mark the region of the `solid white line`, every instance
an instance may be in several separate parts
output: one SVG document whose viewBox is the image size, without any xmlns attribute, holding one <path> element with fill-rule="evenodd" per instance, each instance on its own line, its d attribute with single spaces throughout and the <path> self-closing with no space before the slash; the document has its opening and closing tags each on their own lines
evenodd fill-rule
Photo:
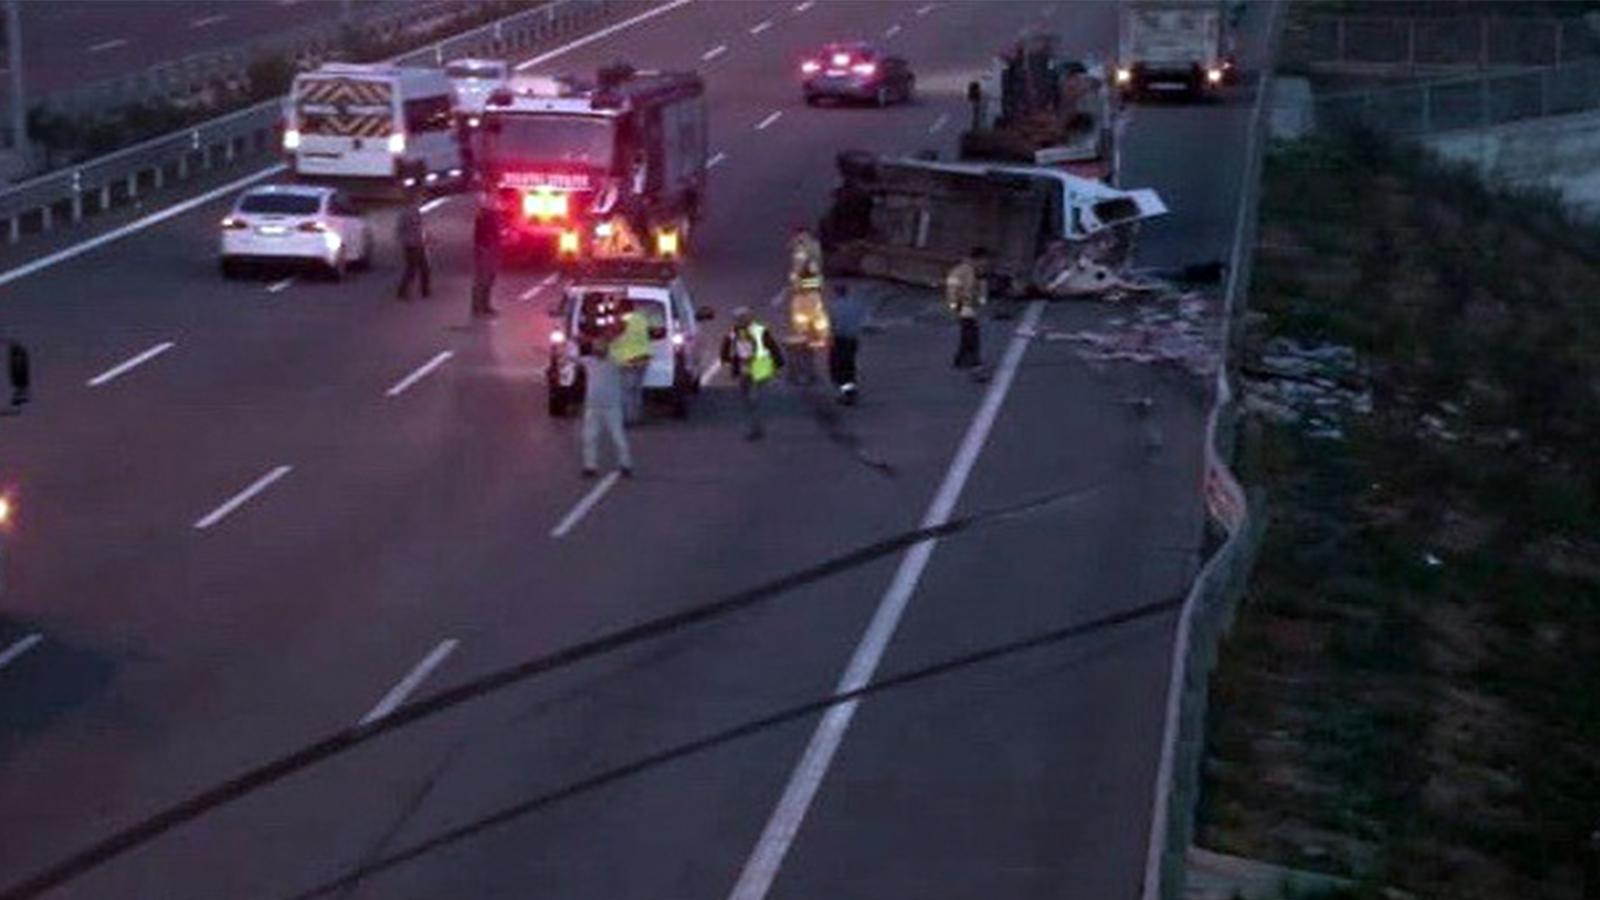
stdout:
<svg viewBox="0 0 1600 900">
<path fill-rule="evenodd" d="M 278 293 L 290 287 L 296 280 L 294 276 L 292 276 L 270 284 L 266 286 L 266 290 L 271 293 Z"/>
<path fill-rule="evenodd" d="M 938 132 L 943 129 L 948 122 L 950 116 L 946 113 L 941 113 L 929 127 L 928 132 L 930 135 Z"/>
<path fill-rule="evenodd" d="M 396 397 L 402 393 L 453 357 L 453 351 L 442 351 L 387 390 L 385 396 Z"/>
<path fill-rule="evenodd" d="M 859 699 L 831 706 L 820 722 L 730 895 L 731 900 L 764 900 L 794 840 L 854 716 Z M 922 528 L 932 528 L 947 522 L 987 440 L 1028 344 L 1025 334 L 1035 331 L 1044 306 L 1036 301 L 1029 306 L 1007 348 L 998 369 L 936 495 L 922 521 Z M 870 683 L 931 556 L 936 542 L 930 540 L 913 545 L 904 557 L 836 688 L 837 693 L 857 690 Z"/>
<path fill-rule="evenodd" d="M 435 198 L 426 202 L 419 207 L 419 213 L 426 214 L 442 206 L 454 198 L 448 195 Z"/>
<path fill-rule="evenodd" d="M 651 9 L 576 40 L 570 43 L 535 56 L 515 66 L 516 71 L 523 71 L 547 61 L 564 55 L 572 50 L 582 47 L 643 22 L 684 6 L 694 0 L 673 0 L 665 4 Z"/>
<path fill-rule="evenodd" d="M 712 365 L 707 368 L 702 374 L 700 378 L 700 385 L 703 387 L 708 385 L 720 371 L 723 365 L 720 359 L 713 361 Z"/>
<path fill-rule="evenodd" d="M 706 165 L 708 169 L 716 167 L 726 160 L 727 154 L 719 151 L 710 157 L 707 161 Z"/>
<path fill-rule="evenodd" d="M 765 20 L 753 26 L 749 29 L 749 34 L 753 36 L 758 35 L 771 28 L 773 24 L 771 20 Z"/>
<path fill-rule="evenodd" d="M 715 47 L 702 54 L 701 61 L 710 61 L 718 57 L 727 52 L 727 45 L 723 44 Z"/>
<path fill-rule="evenodd" d="M 925 16 L 935 8 L 935 4 L 926 4 L 916 9 L 915 14 L 919 16 Z"/>
<path fill-rule="evenodd" d="M 169 341 L 159 343 L 129 359 L 97 375 L 86 382 L 87 387 L 98 387 L 119 377 L 127 372 L 173 348 L 176 343 Z"/>
<path fill-rule="evenodd" d="M 190 27 L 196 29 L 205 27 L 222 22 L 230 17 L 226 14 L 220 14 L 193 19 L 190 23 Z"/>
<path fill-rule="evenodd" d="M 128 40 L 119 38 L 105 41 L 91 46 L 87 48 L 89 53 L 98 53 L 107 50 L 118 48 L 128 44 Z"/>
<path fill-rule="evenodd" d="M 4 669 L 41 642 L 44 637 L 38 633 L 32 633 L 18 640 L 0 652 L 0 669 Z"/>
<path fill-rule="evenodd" d="M 458 646 L 457 639 L 446 639 L 439 644 L 398 683 L 360 720 L 360 725 L 367 725 L 393 713 L 421 684 Z"/>
<path fill-rule="evenodd" d="M 619 480 L 621 473 L 614 471 L 609 473 L 587 494 L 579 502 L 557 525 L 550 533 L 551 538 L 560 539 L 573 529 Z"/>
<path fill-rule="evenodd" d="M 902 27 L 900 24 L 895 24 L 886 29 L 883 36 L 886 38 L 892 38 L 901 31 Z"/>
<path fill-rule="evenodd" d="M 241 506 L 292 471 L 293 467 L 289 465 L 280 465 L 269 472 L 214 510 L 194 523 L 194 529 L 204 530 L 212 527 Z"/>
<path fill-rule="evenodd" d="M 281 173 L 287 168 L 282 164 L 277 164 L 155 213 L 88 240 L 0 273 L 0 286 L 69 260 L 102 246 L 189 211 L 265 178 Z"/>
<path fill-rule="evenodd" d="M 755 130 L 760 131 L 764 130 L 780 119 L 783 115 L 782 111 L 774 111 L 762 120 L 755 126 Z"/>
<path fill-rule="evenodd" d="M 805 1 L 797 4 L 793 7 L 795 13 L 802 13 L 810 9 L 814 5 L 813 0 L 803 0 Z"/>
</svg>

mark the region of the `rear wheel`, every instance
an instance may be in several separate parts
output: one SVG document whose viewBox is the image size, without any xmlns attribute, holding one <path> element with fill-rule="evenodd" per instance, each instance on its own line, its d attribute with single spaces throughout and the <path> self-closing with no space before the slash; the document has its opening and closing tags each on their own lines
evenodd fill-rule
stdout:
<svg viewBox="0 0 1600 900">
<path fill-rule="evenodd" d="M 231 258 L 224 258 L 220 260 L 219 270 L 224 279 L 231 280 L 237 279 L 241 274 L 241 270 L 239 261 Z"/>
<path fill-rule="evenodd" d="M 908 77 L 904 84 L 901 97 L 901 103 L 910 104 L 914 102 L 915 86 L 914 78 Z"/>
<path fill-rule="evenodd" d="M 374 266 L 374 242 L 370 230 L 363 234 L 362 255 L 352 266 L 361 271 L 368 271 Z"/>
<path fill-rule="evenodd" d="M 880 85 L 877 89 L 874 96 L 874 102 L 877 107 L 882 108 L 889 105 L 891 97 L 888 87 Z"/>
<path fill-rule="evenodd" d="M 342 281 L 348 272 L 349 264 L 342 247 L 336 254 L 332 262 L 325 265 L 324 273 L 328 280 L 335 282 Z"/>
</svg>

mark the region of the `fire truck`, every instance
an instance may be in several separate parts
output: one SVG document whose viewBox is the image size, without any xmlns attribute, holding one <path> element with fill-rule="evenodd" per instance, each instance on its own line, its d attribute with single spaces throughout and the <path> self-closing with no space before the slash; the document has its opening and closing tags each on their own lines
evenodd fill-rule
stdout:
<svg viewBox="0 0 1600 900">
<path fill-rule="evenodd" d="M 484 110 L 478 159 L 480 184 L 500 206 L 509 256 L 552 255 L 566 265 L 607 257 L 615 240 L 625 234 L 645 242 L 648 254 L 675 259 L 686 250 L 691 228 L 701 214 L 706 188 L 707 125 L 703 81 L 696 73 L 641 71 L 625 64 L 602 68 L 592 84 L 569 77 L 519 78 L 490 96 Z"/>
</svg>

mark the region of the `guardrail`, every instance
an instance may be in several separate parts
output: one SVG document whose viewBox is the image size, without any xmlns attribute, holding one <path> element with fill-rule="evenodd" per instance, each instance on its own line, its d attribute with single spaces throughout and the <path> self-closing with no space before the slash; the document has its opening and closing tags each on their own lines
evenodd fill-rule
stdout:
<svg viewBox="0 0 1600 900">
<path fill-rule="evenodd" d="M 1292 64 L 1305 65 L 1316 71 L 1352 74 L 1412 76 L 1509 67 L 1550 66 L 1600 56 L 1600 18 L 1570 16 L 1555 18 L 1527 18 L 1508 16 L 1444 15 L 1421 18 L 1357 16 L 1318 16 L 1292 26 L 1286 38 L 1285 58 Z"/>
<path fill-rule="evenodd" d="M 1317 97 L 1314 102 L 1318 128 L 1363 127 L 1394 136 L 1417 136 L 1448 130 L 1481 128 L 1517 121 L 1600 109 L 1600 59 L 1531 71 L 1456 78 L 1367 91 L 1340 93 Z"/>
<path fill-rule="evenodd" d="M 1178 617 L 1165 704 L 1163 733 L 1155 784 L 1141 900 L 1181 900 L 1184 893 L 1187 852 L 1192 843 L 1206 733 L 1205 720 L 1211 675 L 1221 639 L 1230 625 L 1266 526 L 1260 508 L 1253 508 L 1226 462 L 1232 455 L 1235 411 L 1227 361 L 1250 283 L 1262 161 L 1267 128 L 1266 117 L 1282 23 L 1284 1 L 1270 5 L 1273 17 L 1267 27 L 1267 50 L 1247 136 L 1246 169 L 1224 296 L 1224 347 L 1204 439 L 1205 463 L 1202 488 L 1208 514 L 1208 533 L 1222 537 L 1191 586 Z"/>
<path fill-rule="evenodd" d="M 0 217 L 9 243 L 15 243 L 26 233 L 50 230 L 63 222 L 75 223 L 138 198 L 143 191 L 161 189 L 169 181 L 181 181 L 240 159 L 276 152 L 283 98 L 278 98 L 21 183 L 0 192 Z M 460 56 L 502 57 L 523 53 L 552 40 L 566 38 L 647 0 L 557 0 L 549 5 L 520 13 L 388 60 L 395 64 L 432 66 Z"/>
</svg>

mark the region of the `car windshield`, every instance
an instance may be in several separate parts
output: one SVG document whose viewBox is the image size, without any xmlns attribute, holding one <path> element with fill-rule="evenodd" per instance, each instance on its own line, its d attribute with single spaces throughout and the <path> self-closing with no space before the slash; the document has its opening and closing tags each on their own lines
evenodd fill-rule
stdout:
<svg viewBox="0 0 1600 900">
<path fill-rule="evenodd" d="M 497 119 L 495 128 L 488 135 L 487 152 L 490 157 L 502 160 L 524 160 L 542 162 L 566 162 L 583 163 L 595 168 L 606 169 L 611 165 L 615 140 L 614 121 L 605 118 L 585 116 L 506 116 Z"/>
<path fill-rule="evenodd" d="M 485 79 L 499 79 L 505 77 L 503 66 L 492 63 L 452 63 L 445 70 L 448 78 L 455 79 L 466 79 L 470 78 Z"/>
<path fill-rule="evenodd" d="M 239 203 L 239 211 L 243 213 L 277 214 L 284 215 L 312 215 L 319 211 L 321 204 L 321 198 L 313 195 L 293 194 L 260 193 L 247 195 Z"/>
</svg>

